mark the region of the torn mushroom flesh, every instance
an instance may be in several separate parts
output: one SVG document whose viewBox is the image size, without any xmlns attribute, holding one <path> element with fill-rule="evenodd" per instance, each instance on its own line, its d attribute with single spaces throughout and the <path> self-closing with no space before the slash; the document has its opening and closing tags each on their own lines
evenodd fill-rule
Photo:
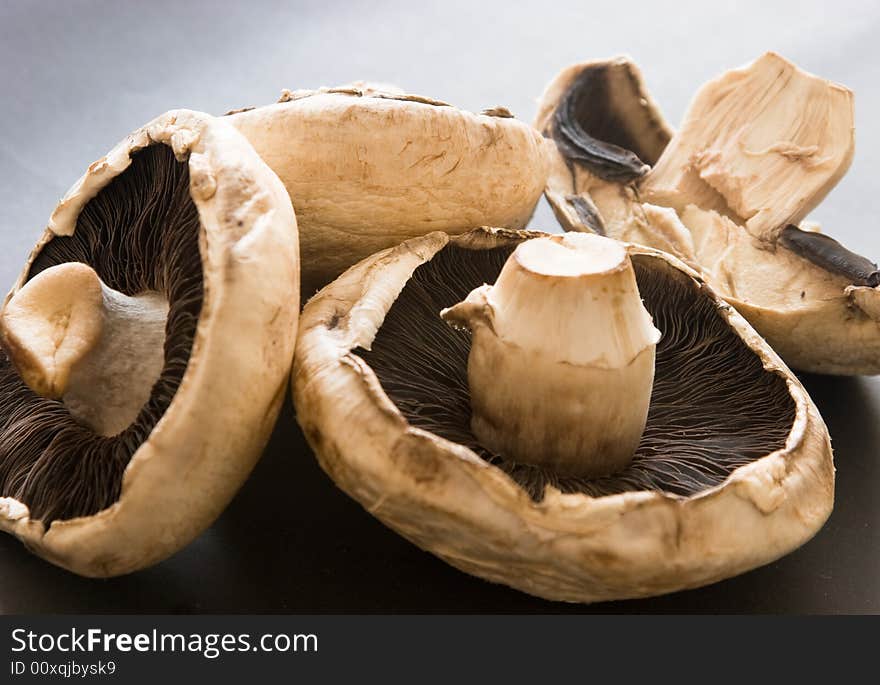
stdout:
<svg viewBox="0 0 880 685">
<path fill-rule="evenodd" d="M 580 64 L 561 71 L 542 97 L 536 125 L 554 144 L 546 196 L 566 230 L 589 231 L 662 249 L 700 270 L 724 298 L 736 306 L 790 364 L 808 371 L 843 374 L 880 372 L 880 293 L 872 283 L 876 265 L 806 226 L 804 219 L 846 172 L 854 150 L 852 92 L 804 71 L 772 52 L 749 65 L 726 73 L 703 86 L 693 100 L 679 130 L 673 135 L 646 89 L 638 68 L 626 58 Z M 577 154 L 567 130 L 584 130 L 582 138 L 613 141 L 616 153 L 605 162 L 611 173 L 585 158 L 586 143 Z M 650 167 L 628 177 L 623 171 L 631 166 L 626 151 L 633 152 Z"/>
</svg>

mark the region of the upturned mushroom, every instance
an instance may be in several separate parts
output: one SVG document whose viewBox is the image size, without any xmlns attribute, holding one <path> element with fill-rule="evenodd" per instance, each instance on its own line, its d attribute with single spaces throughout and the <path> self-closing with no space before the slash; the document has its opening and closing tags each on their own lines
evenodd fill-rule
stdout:
<svg viewBox="0 0 880 685">
<path fill-rule="evenodd" d="M 582 63 L 563 70 L 548 87 L 540 102 L 536 125 L 555 145 L 546 196 L 565 229 L 592 232 L 665 250 L 697 269 L 719 294 L 738 309 L 790 365 L 808 371 L 838 374 L 880 374 L 880 280 L 875 263 L 851 252 L 804 219 L 846 172 L 854 151 L 853 97 L 848 89 L 807 73 L 774 53 L 767 53 L 751 64 L 725 73 L 704 85 L 695 96 L 678 131 L 674 135 L 647 90 L 638 67 L 626 58 Z"/>
<path fill-rule="evenodd" d="M 0 313 L 0 333 L 5 353 L 0 358 L 0 528 L 20 538 L 30 550 L 56 564 L 85 576 L 110 576 L 130 572 L 162 560 L 188 543 L 216 518 L 250 472 L 276 419 L 290 368 L 298 316 L 298 257 L 295 216 L 284 186 L 237 131 L 225 121 L 195 112 L 177 109 L 138 129 L 92 166 L 60 202 Z"/>
<path fill-rule="evenodd" d="M 379 86 L 357 84 L 333 88 L 284 92 L 277 104 L 230 113 L 227 120 L 238 128 L 284 183 L 294 203 L 299 225 L 302 260 L 302 294 L 306 298 L 360 259 L 410 238 L 438 230 L 456 234 L 484 224 L 523 228 L 531 216 L 546 183 L 547 143 L 532 127 L 515 119 L 505 108 L 494 108 L 477 115 L 434 100 Z"/>
<path fill-rule="evenodd" d="M 652 595 L 707 584 L 769 562 L 805 543 L 823 525 L 833 505 L 833 466 L 827 429 L 803 387 L 763 339 L 691 269 L 665 252 L 597 238 L 482 229 L 456 237 L 436 232 L 366 258 L 320 292 L 304 307 L 292 376 L 297 417 L 324 470 L 365 509 L 411 541 L 466 572 L 546 598 L 582 602 Z M 646 417 L 643 405 L 645 386 L 651 388 Z"/>
</svg>

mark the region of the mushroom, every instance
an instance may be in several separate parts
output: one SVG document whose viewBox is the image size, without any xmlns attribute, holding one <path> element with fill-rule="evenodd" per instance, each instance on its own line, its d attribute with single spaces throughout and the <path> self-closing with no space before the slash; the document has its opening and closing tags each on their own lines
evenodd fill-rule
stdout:
<svg viewBox="0 0 880 685">
<path fill-rule="evenodd" d="M 773 52 L 767 53 L 746 67 L 729 71 L 704 85 L 696 95 L 678 132 L 673 135 L 645 86 L 638 68 L 627 57 L 569 66 L 554 79 L 541 99 L 536 125 L 555 144 L 546 195 L 565 230 L 592 232 L 668 251 L 699 271 L 718 293 L 737 308 L 790 365 L 808 371 L 839 374 L 880 374 L 880 292 L 874 263 L 851 252 L 804 219 L 846 172 L 854 151 L 852 94 L 848 89 L 807 73 Z"/>
<path fill-rule="evenodd" d="M 113 576 L 146 567 L 176 552 L 212 523 L 247 477 L 271 431 L 281 403 L 292 356 L 298 316 L 298 261 L 295 216 L 283 185 L 236 130 L 222 119 L 179 109 L 161 116 L 134 132 L 93 165 L 60 202 L 0 313 L 0 330 L 5 354 L 0 355 L 0 528 L 20 538 L 30 550 L 56 564 L 85 576 Z"/>
<path fill-rule="evenodd" d="M 631 245 L 593 243 L 517 231 L 483 228 L 457 237 L 435 232 L 364 259 L 315 296 L 303 310 L 292 376 L 297 417 L 323 468 L 339 486 L 392 529 L 461 570 L 546 598 L 582 602 L 651 595 L 707 584 L 772 561 L 807 541 L 825 522 L 833 504 L 833 466 L 827 429 L 804 388 L 767 344 L 734 309 L 718 298 L 693 270 L 665 252 Z M 567 436 L 546 432 L 546 427 L 596 435 L 601 428 L 577 426 L 576 401 L 584 408 L 583 420 L 602 420 L 611 429 L 614 419 L 591 413 L 604 398 L 626 423 L 642 415 L 637 393 L 630 406 L 616 400 L 642 385 L 618 370 L 627 358 L 640 359 L 641 349 L 656 355 L 656 368 L 642 368 L 634 377 L 655 374 L 646 424 L 634 453 L 610 466 L 588 440 L 576 466 L 554 458 Z M 497 391 L 499 430 L 522 436 L 547 435 L 553 446 L 522 449 L 498 442 L 481 425 L 482 401 Z M 608 387 L 594 382 L 592 364 L 604 352 L 614 378 Z M 440 311 L 453 323 L 468 322 L 474 333 L 444 324 Z M 596 299 L 579 320 L 574 304 Z M 600 322 L 597 315 L 608 304 L 616 313 Z M 632 269 L 646 315 L 628 277 Z M 572 383 L 561 371 L 569 363 Z M 543 347 L 530 346 L 541 335 Z"/>
<path fill-rule="evenodd" d="M 484 224 L 520 228 L 528 223 L 546 182 L 547 142 L 528 125 L 515 119 L 505 108 L 495 108 L 476 115 L 432 99 L 406 94 L 387 86 L 359 84 L 308 91 L 285 91 L 277 104 L 234 112 L 228 116 L 285 184 L 296 209 L 302 258 L 302 293 L 305 298 L 362 258 L 411 238 L 436 230 L 456 234 Z"/>
</svg>

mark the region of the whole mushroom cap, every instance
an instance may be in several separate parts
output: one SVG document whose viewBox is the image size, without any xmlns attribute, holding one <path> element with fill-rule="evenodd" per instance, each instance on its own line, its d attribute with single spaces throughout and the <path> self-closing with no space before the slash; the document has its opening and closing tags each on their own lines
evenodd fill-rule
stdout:
<svg viewBox="0 0 880 685">
<path fill-rule="evenodd" d="M 457 237 L 435 232 L 364 259 L 315 296 L 303 309 L 292 380 L 298 420 L 322 467 L 341 488 L 392 529 L 461 570 L 548 599 L 585 602 L 653 595 L 707 584 L 772 561 L 804 543 L 819 530 L 832 509 L 834 472 L 828 434 L 820 415 L 799 381 L 748 323 L 684 264 L 661 251 L 627 245 L 644 303 L 663 336 L 657 346 L 655 383 L 644 435 L 629 468 L 602 478 L 567 477 L 535 466 L 515 463 L 479 444 L 471 429 L 467 365 L 470 334 L 448 327 L 438 315 L 484 283 L 493 283 L 516 244 L 542 234 L 481 228 Z"/>
<path fill-rule="evenodd" d="M 5 353 L 0 362 L 0 527 L 21 539 L 31 551 L 64 568 L 86 576 L 110 576 L 130 572 L 162 560 L 191 541 L 217 517 L 250 472 L 266 442 L 280 407 L 293 352 L 298 316 L 298 255 L 296 219 L 283 185 L 236 130 L 224 121 L 192 110 L 169 111 L 134 132 L 89 168 L 59 204 L 6 302 L 50 270 L 69 269 L 70 261 L 86 264 L 121 298 L 149 295 L 168 302 L 160 370 L 146 402 L 128 426 L 113 435 L 102 434 L 75 418 L 65 402 L 36 395 L 24 382 Z M 115 369 L 114 384 L 125 384 L 125 368 Z M 118 353 L 137 362 L 129 349 Z"/>
<path fill-rule="evenodd" d="M 314 90 L 285 91 L 278 103 L 231 113 L 226 119 L 240 130 L 286 186 L 295 208 L 300 229 L 303 297 L 307 297 L 361 259 L 404 240 L 439 230 L 455 235 L 484 224 L 523 228 L 528 222 L 546 184 L 548 144 L 541 134 L 500 107 L 475 114 L 439 101 L 378 86 L 356 85 Z"/>
</svg>

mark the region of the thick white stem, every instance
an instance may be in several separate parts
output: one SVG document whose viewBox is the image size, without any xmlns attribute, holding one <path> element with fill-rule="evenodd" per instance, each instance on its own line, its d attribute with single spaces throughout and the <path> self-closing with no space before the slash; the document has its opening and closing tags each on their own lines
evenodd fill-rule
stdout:
<svg viewBox="0 0 880 685">
<path fill-rule="evenodd" d="M 147 400 L 164 364 L 164 345 L 168 303 L 162 295 L 152 292 L 128 296 L 105 285 L 91 268 L 81 263 L 67 263 L 47 269 L 29 281 L 9 300 L 0 316 L 0 331 L 5 349 L 27 385 L 41 396 L 62 400 L 76 419 L 103 435 L 115 435 L 132 423 Z"/>
<path fill-rule="evenodd" d="M 774 53 L 767 53 L 748 65 L 725 73 L 702 86 L 691 103 L 682 124 L 654 166 L 640 183 L 640 197 L 647 202 L 676 209 L 680 213 L 690 204 L 725 215 L 745 226 L 754 237 L 774 240 L 786 225 L 797 224 L 826 196 L 850 166 L 855 148 L 853 94 L 848 89 L 806 72 Z"/>
<path fill-rule="evenodd" d="M 495 285 L 476 289 L 461 303 L 441 312 L 446 321 L 470 328 L 473 334 L 468 370 L 472 407 L 472 429 L 485 446 L 515 461 L 545 466 L 564 474 L 591 477 L 622 470 L 630 461 L 644 429 L 653 381 L 655 344 L 660 337 L 642 303 L 625 245 L 596 235 L 574 234 L 535 239 L 521 244 L 507 261 Z"/>
</svg>

